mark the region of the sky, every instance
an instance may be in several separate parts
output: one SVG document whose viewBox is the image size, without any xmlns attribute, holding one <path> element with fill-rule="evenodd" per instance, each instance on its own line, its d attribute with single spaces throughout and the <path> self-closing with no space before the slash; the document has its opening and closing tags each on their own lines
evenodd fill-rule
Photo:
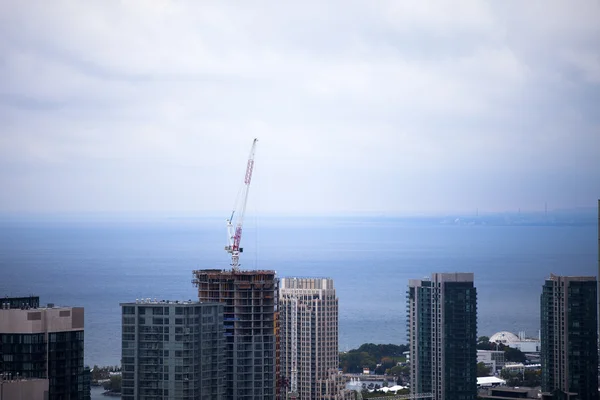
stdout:
<svg viewBox="0 0 600 400">
<path fill-rule="evenodd" d="M 107 1 L 33 1 L 7 0 L 0 2 L 0 213 L 166 212 L 203 214 L 229 212 L 242 182 L 252 139 L 259 138 L 248 208 L 258 213 L 311 214 L 356 213 L 394 214 L 534 210 L 595 206 L 600 194 L 600 3 L 596 1 L 363 1 L 345 0 L 289 2 Z"/>
</svg>

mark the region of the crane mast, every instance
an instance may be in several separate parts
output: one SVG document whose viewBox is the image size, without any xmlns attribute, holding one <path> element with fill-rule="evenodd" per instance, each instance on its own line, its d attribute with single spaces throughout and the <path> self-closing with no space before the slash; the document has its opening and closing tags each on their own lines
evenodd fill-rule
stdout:
<svg viewBox="0 0 600 400">
<path fill-rule="evenodd" d="M 239 253 L 244 251 L 240 246 L 244 218 L 248 196 L 249 189 L 254 165 L 254 157 L 257 140 L 256 137 L 253 141 L 250 153 L 248 160 L 243 184 L 238 195 L 232 212 L 230 217 L 227 221 L 228 243 L 225 247 L 226 251 L 231 254 L 231 264 L 233 271 L 239 271 Z M 235 222 L 235 230 L 234 227 L 234 219 L 237 213 L 237 219 Z"/>
<path fill-rule="evenodd" d="M 298 398 L 297 379 L 297 373 L 298 375 L 297 366 L 297 321 L 298 303 L 298 299 L 295 293 L 291 299 L 291 322 L 290 326 L 291 334 L 291 385 L 290 391 L 288 394 L 288 400 L 294 400 Z"/>
</svg>

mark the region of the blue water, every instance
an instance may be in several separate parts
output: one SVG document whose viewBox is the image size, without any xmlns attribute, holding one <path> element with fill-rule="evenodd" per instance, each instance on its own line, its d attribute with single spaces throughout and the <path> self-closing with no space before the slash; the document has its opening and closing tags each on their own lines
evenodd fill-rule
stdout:
<svg viewBox="0 0 600 400">
<path fill-rule="evenodd" d="M 478 335 L 490 335 L 499 330 L 523 331 L 536 336 L 539 329 L 539 296 L 544 279 L 550 274 L 597 275 L 597 231 L 595 226 L 465 226 L 441 225 L 437 220 L 358 218 L 267 218 L 247 221 L 243 242 L 242 268 L 275 269 L 279 276 L 325 276 L 333 278 L 340 301 L 340 349 L 352 349 L 365 342 L 405 344 L 405 298 L 408 279 L 422 278 L 433 272 L 474 272 L 478 296 Z M 120 363 L 120 303 L 147 297 L 162 299 L 195 299 L 196 293 L 191 281 L 193 268 L 228 268 L 227 254 L 223 251 L 225 231 L 223 218 L 112 218 L 104 220 L 92 217 L 67 219 L 4 219 L 0 221 L 0 295 L 39 295 L 41 302 L 85 307 L 85 356 L 87 365 L 116 365 Z"/>
</svg>

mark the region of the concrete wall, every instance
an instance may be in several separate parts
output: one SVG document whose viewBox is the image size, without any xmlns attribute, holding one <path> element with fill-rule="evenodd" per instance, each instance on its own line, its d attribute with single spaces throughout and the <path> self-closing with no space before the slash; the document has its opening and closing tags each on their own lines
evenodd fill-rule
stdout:
<svg viewBox="0 0 600 400">
<path fill-rule="evenodd" d="M 514 347 L 525 353 L 533 353 L 540 352 L 541 348 L 541 345 L 539 341 L 523 341 L 519 342 L 515 342 L 509 346 Z"/>
<path fill-rule="evenodd" d="M 83 330 L 84 326 L 84 309 L 81 307 L 58 307 L 56 308 L 26 309 L 25 310 L 17 309 L 0 310 L 0 332 L 7 333 L 33 333 L 56 332 Z"/>
<path fill-rule="evenodd" d="M 0 381 L 0 400 L 48 400 L 49 383 L 48 379 L 30 379 L 28 380 L 22 380 Z"/>
</svg>

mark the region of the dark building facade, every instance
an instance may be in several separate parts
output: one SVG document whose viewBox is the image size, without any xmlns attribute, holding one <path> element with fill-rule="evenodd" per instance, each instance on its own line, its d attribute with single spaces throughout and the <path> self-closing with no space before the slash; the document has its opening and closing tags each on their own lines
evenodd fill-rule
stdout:
<svg viewBox="0 0 600 400">
<path fill-rule="evenodd" d="M 194 271 L 193 283 L 197 286 L 199 301 L 218 302 L 224 304 L 225 344 L 225 399 L 234 400 L 275 399 L 278 390 L 276 335 L 278 284 L 274 271 L 257 270 L 251 271 L 206 269 Z"/>
<path fill-rule="evenodd" d="M 224 392 L 224 350 L 223 305 L 215 303 L 152 301 L 148 299 L 122 305 L 122 400 L 172 399 L 177 400 L 222 400 Z"/>
<path fill-rule="evenodd" d="M 85 374 L 84 359 L 84 309 L 79 307 L 58 307 L 36 308 L 39 304 L 39 297 L 9 298 L 3 299 L 0 315 L 0 374 L 5 373 L 26 378 L 49 379 L 49 399 L 63 400 L 90 399 L 89 376 Z M 17 304 L 19 308 L 10 308 Z"/>
<path fill-rule="evenodd" d="M 541 352 L 542 374 L 542 391 L 547 393 L 564 392 L 577 393 L 577 399 L 586 400 L 598 399 L 598 377 L 597 282 L 595 277 L 575 277 L 551 275 L 544 283 L 541 298 Z"/>
<path fill-rule="evenodd" d="M 475 400 L 477 396 L 477 375 L 476 371 L 477 359 L 476 343 L 477 339 L 477 297 L 472 273 L 433 273 L 430 279 L 409 281 L 407 309 L 408 315 L 408 331 L 411 365 L 411 394 L 431 393 L 434 400 Z"/>
</svg>

